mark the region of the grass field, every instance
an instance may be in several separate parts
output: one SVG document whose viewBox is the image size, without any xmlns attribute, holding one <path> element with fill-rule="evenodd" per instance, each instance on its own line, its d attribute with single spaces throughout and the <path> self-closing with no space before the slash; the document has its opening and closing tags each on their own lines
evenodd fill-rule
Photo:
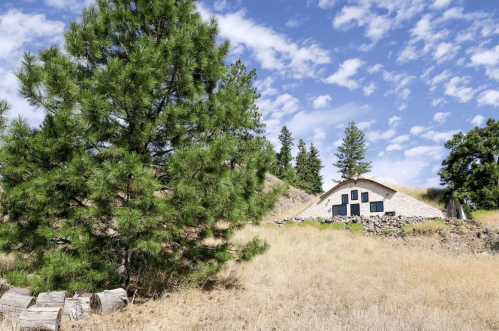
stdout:
<svg viewBox="0 0 499 331">
<path fill-rule="evenodd" d="M 248 240 L 256 235 L 271 242 L 270 250 L 250 263 L 229 265 L 221 274 L 214 289 L 191 288 L 168 294 L 158 300 L 139 305 L 130 305 L 128 311 L 103 317 L 95 316 L 86 321 L 63 325 L 64 330 L 259 330 L 471 330 L 499 330 L 499 265 L 494 257 L 480 257 L 465 254 L 451 257 L 443 251 L 428 250 L 412 247 L 394 246 L 395 239 L 368 238 L 351 232 L 312 225 L 276 227 L 271 225 L 257 227 L 249 226 L 239 233 L 234 240 Z"/>
<path fill-rule="evenodd" d="M 473 212 L 473 216 L 475 220 L 483 224 L 484 225 L 488 225 L 494 227 L 498 227 L 499 225 L 499 210 L 478 210 Z"/>
</svg>

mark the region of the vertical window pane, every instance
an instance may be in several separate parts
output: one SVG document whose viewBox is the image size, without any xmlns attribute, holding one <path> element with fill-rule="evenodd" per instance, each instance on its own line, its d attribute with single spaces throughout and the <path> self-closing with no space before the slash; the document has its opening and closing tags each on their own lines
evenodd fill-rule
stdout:
<svg viewBox="0 0 499 331">
<path fill-rule="evenodd" d="M 345 205 L 341 205 L 343 206 L 340 206 L 340 215 L 342 216 L 346 216 L 347 214 L 347 209 Z"/>
<path fill-rule="evenodd" d="M 365 192 L 361 194 L 362 203 L 363 202 L 367 202 L 369 201 L 368 196 L 368 192 Z"/>
<path fill-rule="evenodd" d="M 372 212 L 376 212 L 376 204 L 375 202 L 371 202 L 370 207 L 370 211 Z"/>
<path fill-rule="evenodd" d="M 351 199 L 354 200 L 358 200 L 358 191 L 356 190 L 352 191 L 351 192 Z"/>
<path fill-rule="evenodd" d="M 383 202 L 377 202 L 376 205 L 377 203 L 377 208 L 376 208 L 378 212 L 383 212 Z"/>
<path fill-rule="evenodd" d="M 333 216 L 338 216 L 339 214 L 339 208 L 338 206 L 334 206 L 333 209 Z"/>
<path fill-rule="evenodd" d="M 344 194 L 343 196 L 342 194 L 342 204 L 347 204 L 348 202 L 348 194 Z"/>
</svg>

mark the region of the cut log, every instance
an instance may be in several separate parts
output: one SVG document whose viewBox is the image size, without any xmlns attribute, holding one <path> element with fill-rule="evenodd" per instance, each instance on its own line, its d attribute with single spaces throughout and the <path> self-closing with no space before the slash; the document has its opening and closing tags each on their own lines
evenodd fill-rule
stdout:
<svg viewBox="0 0 499 331">
<path fill-rule="evenodd" d="M 20 293 L 17 289 L 11 289 L 0 298 L 0 313 L 19 312 L 31 306 L 36 303 L 36 298 L 29 295 L 25 295 L 26 291 Z"/>
<path fill-rule="evenodd" d="M 58 307 L 32 307 L 25 310 L 20 314 L 19 321 L 19 326 L 22 331 L 35 330 L 43 330 L 58 331 L 60 325 L 62 314 L 62 308 Z"/>
<path fill-rule="evenodd" d="M 84 319 L 88 316 L 88 312 L 90 307 L 90 298 L 86 297 L 79 298 L 69 298 L 65 300 L 64 310 L 63 314 L 64 314 L 65 319 L 73 321 Z"/>
<path fill-rule="evenodd" d="M 0 283 L 0 297 L 5 293 L 11 289 L 11 286 L 5 283 Z"/>
<path fill-rule="evenodd" d="M 63 308 L 64 306 L 65 295 L 66 295 L 65 291 L 57 291 L 53 292 L 48 292 L 40 293 L 38 296 L 36 303 L 36 307 L 52 307 Z"/>
<path fill-rule="evenodd" d="M 90 300 L 90 305 L 93 310 L 97 313 L 101 315 L 107 314 L 112 312 L 123 308 L 127 306 L 128 302 L 127 294 L 125 290 L 121 288 L 117 289 L 111 290 L 106 290 L 103 292 L 93 294 Z"/>
<path fill-rule="evenodd" d="M 32 296 L 32 291 L 31 293 L 30 289 L 22 288 L 13 288 L 8 292 L 16 293 L 27 296 Z"/>
</svg>

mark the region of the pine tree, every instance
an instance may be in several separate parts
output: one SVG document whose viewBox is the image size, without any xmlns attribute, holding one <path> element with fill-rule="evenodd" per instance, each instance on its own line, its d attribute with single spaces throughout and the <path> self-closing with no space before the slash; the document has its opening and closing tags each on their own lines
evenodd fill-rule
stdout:
<svg viewBox="0 0 499 331">
<path fill-rule="evenodd" d="M 310 189 L 311 193 L 315 194 L 319 194 L 323 192 L 323 176 L 320 175 L 320 171 L 323 167 L 322 162 L 320 159 L 318 149 L 311 142 L 310 149 L 308 155 L 308 166 L 309 178 L 308 182 L 310 183 Z"/>
<path fill-rule="evenodd" d="M 228 41 L 217 44 L 217 22 L 203 23 L 192 1 L 97 0 L 95 5 L 83 10 L 81 19 L 72 22 L 65 34 L 65 52 L 56 47 L 48 47 L 35 54 L 26 53 L 17 77 L 20 81 L 22 94 L 30 103 L 46 112 L 43 122 L 37 130 L 30 128 L 25 119 L 14 120 L 5 131 L 0 149 L 1 211 L 9 220 L 0 223 L 0 251 L 16 255 L 18 270 L 5 276 L 14 280 L 16 274 L 32 272 L 41 276 L 33 279 L 32 290 L 36 292 L 54 290 L 97 290 L 129 281 L 135 273 L 163 270 L 178 278 L 183 275 L 191 279 L 217 272 L 229 259 L 246 260 L 266 249 L 267 245 L 257 239 L 245 244 L 232 245 L 226 241 L 249 221 L 257 222 L 276 202 L 278 189 L 264 193 L 265 175 L 272 160 L 271 147 L 267 141 L 252 134 L 262 132 L 261 117 L 254 102 L 258 95 L 252 85 L 256 75 L 254 70 L 248 73 L 241 61 L 226 67 L 224 63 L 229 49 Z M 208 236 L 221 240 L 220 244 L 207 246 L 202 243 Z M 121 279 L 116 269 L 124 270 Z"/>
<path fill-rule="evenodd" d="M 300 139 L 298 147 L 299 152 L 298 153 L 296 159 L 295 171 L 297 176 L 298 181 L 295 186 L 307 192 L 307 193 L 311 193 L 311 176 L 309 166 L 308 153 L 306 149 L 306 145 L 302 139 Z"/>
<path fill-rule="evenodd" d="M 345 180 L 360 176 L 365 173 L 370 172 L 371 166 L 371 162 L 362 162 L 363 159 L 364 161 L 366 149 L 364 137 L 364 133 L 356 126 L 353 120 L 345 130 L 345 136 L 342 145 L 338 147 L 339 153 L 334 155 L 338 158 L 338 162 L 333 165 L 339 168 L 339 172 L 342 174 L 341 178 Z"/>
<path fill-rule="evenodd" d="M 283 126 L 278 137 L 278 138 L 281 143 L 281 147 L 280 151 L 277 155 L 277 164 L 278 178 L 285 180 L 285 173 L 289 179 L 291 171 L 289 168 L 292 169 L 291 162 L 293 158 L 291 152 L 292 146 L 294 146 L 292 135 L 290 131 L 288 130 L 286 126 Z"/>
</svg>

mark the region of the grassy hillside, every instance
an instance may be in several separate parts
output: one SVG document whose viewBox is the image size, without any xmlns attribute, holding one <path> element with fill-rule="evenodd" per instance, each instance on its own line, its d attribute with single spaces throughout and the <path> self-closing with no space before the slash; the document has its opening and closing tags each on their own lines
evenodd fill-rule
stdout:
<svg viewBox="0 0 499 331">
<path fill-rule="evenodd" d="M 443 199 L 443 189 L 439 188 L 410 187 L 391 182 L 380 182 L 383 184 L 394 189 L 395 190 L 412 197 L 420 201 L 430 205 L 438 209 L 443 210 L 445 206 Z"/>
<path fill-rule="evenodd" d="M 499 328 L 499 315 L 496 310 L 499 305 L 499 265 L 494 257 L 479 257 L 465 254 L 451 257 L 444 251 L 399 245 L 396 240 L 383 240 L 365 237 L 348 232 L 329 229 L 321 230 L 313 226 L 286 226 L 279 228 L 269 225 L 260 227 L 247 226 L 234 240 L 247 240 L 256 235 L 271 242 L 270 251 L 247 264 L 230 264 L 220 276 L 217 287 L 209 288 L 186 289 L 168 295 L 159 300 L 141 305 L 131 305 L 128 311 L 105 317 L 94 316 L 87 321 L 73 324 L 64 323 L 64 329 L 81 330 L 262 330 L 463 330 L 491 330 Z"/>
</svg>

